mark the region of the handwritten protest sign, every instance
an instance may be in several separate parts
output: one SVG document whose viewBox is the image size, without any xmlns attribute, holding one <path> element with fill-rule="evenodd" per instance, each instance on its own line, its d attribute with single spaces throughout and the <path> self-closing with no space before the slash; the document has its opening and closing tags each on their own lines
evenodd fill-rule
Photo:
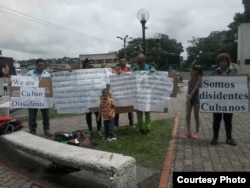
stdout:
<svg viewBox="0 0 250 188">
<path fill-rule="evenodd" d="M 173 90 L 173 79 L 168 77 L 166 72 L 154 71 L 156 72 L 141 71 L 137 71 L 139 72 L 135 72 L 136 81 L 136 85 L 134 94 L 133 99 L 134 104 L 134 108 L 141 111 L 149 111 L 164 112 L 164 107 L 168 108 L 167 104 L 169 104 L 168 100 L 170 100 L 170 96 Z"/>
<path fill-rule="evenodd" d="M 110 75 L 110 85 L 112 97 L 113 98 L 115 102 L 117 107 L 132 106 L 133 106 L 133 92 L 135 91 L 135 87 L 136 79 L 133 73 L 122 73 L 120 74 L 116 74 Z"/>
<path fill-rule="evenodd" d="M 52 80 L 53 85 L 54 101 L 56 110 L 60 113 L 85 113 L 90 111 L 89 109 L 94 107 L 98 107 L 100 100 L 101 93 L 102 89 L 106 88 L 106 87 L 109 82 L 109 74 L 111 74 L 111 69 L 97 68 L 93 69 L 85 69 L 70 71 L 63 71 L 54 73 Z"/>
<path fill-rule="evenodd" d="M 144 72 L 134 72 L 118 74 L 112 74 L 111 69 L 109 68 L 102 68 L 98 69 L 85 69 L 69 71 L 54 72 L 52 78 L 43 78 L 22 76 L 12 77 L 12 107 L 17 108 L 50 108 L 54 106 L 58 113 L 83 113 L 97 111 L 100 99 L 102 89 L 106 88 L 110 88 L 111 94 L 115 101 L 117 106 L 116 111 L 117 113 L 130 112 L 136 110 L 162 112 L 166 112 L 171 97 L 176 97 L 176 90 L 177 86 L 175 77 L 169 77 L 168 72 L 155 71 L 154 73 Z"/>
<path fill-rule="evenodd" d="M 137 71 L 137 72 L 117 74 L 110 76 L 110 86 L 113 97 L 116 103 L 117 107 L 133 106 L 133 109 L 137 110 L 146 111 L 164 112 L 166 107 L 167 109 L 172 91 L 173 93 L 173 78 L 169 78 L 167 72 L 155 71 L 156 72 L 141 71 Z M 128 110 L 127 108 L 122 110 Z"/>
</svg>

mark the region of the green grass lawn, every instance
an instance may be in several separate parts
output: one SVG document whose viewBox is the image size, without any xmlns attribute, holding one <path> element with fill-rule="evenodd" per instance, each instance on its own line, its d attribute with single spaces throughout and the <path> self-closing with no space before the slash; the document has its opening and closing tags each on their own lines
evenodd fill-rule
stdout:
<svg viewBox="0 0 250 188">
<path fill-rule="evenodd" d="M 152 126 L 152 136 L 150 137 L 146 135 L 141 135 L 136 128 L 133 128 L 129 126 L 123 126 L 116 129 L 117 141 L 108 141 L 103 139 L 96 133 L 92 135 L 93 142 L 97 144 L 94 149 L 111 152 L 118 153 L 134 157 L 136 159 L 137 163 L 143 166 L 157 169 L 161 170 L 162 168 L 170 140 L 171 140 L 172 131 L 174 122 L 172 118 L 164 120 L 153 121 Z"/>
<path fill-rule="evenodd" d="M 164 120 L 158 120 L 152 122 L 152 136 L 150 137 L 146 135 L 142 135 L 139 133 L 137 128 L 133 128 L 129 126 L 123 126 L 116 128 L 117 141 L 111 141 L 111 142 L 103 139 L 95 132 L 92 136 L 93 142 L 97 144 L 94 149 L 111 152 L 118 153 L 134 157 L 136 159 L 137 163 L 143 166 L 157 169 L 161 170 L 162 168 L 170 140 L 171 140 L 172 132 L 174 121 L 173 119 L 166 119 Z M 78 115 L 80 114 L 58 114 L 54 109 L 50 109 L 50 119 L 71 116 Z M 24 122 L 28 121 L 28 117 L 23 117 L 19 119 Z M 40 111 L 38 113 L 37 120 L 41 120 L 42 118 Z"/>
</svg>

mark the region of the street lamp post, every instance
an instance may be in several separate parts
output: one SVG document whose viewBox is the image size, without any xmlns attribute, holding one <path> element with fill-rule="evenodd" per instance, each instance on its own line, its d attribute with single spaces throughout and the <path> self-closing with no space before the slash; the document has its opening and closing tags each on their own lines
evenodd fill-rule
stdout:
<svg viewBox="0 0 250 188">
<path fill-rule="evenodd" d="M 127 34 L 126 36 L 122 38 L 123 37 L 117 36 L 117 38 L 123 40 L 124 44 L 124 57 L 127 58 L 126 55 L 127 57 L 126 52 L 126 47 L 127 39 L 132 39 L 132 37 L 129 37 Z"/>
<path fill-rule="evenodd" d="M 143 53 L 146 54 L 145 41 L 145 32 L 146 26 L 145 26 L 148 19 L 149 19 L 150 15 L 149 11 L 145 9 L 140 9 L 137 13 L 137 17 L 140 22 L 141 22 L 142 26 L 142 32 L 143 40 L 142 38 Z"/>
</svg>

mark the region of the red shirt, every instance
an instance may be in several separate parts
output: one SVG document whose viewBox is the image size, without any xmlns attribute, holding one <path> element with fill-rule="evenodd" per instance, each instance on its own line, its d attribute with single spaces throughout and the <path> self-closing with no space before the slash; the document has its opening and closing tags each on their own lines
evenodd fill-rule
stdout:
<svg viewBox="0 0 250 188">
<path fill-rule="evenodd" d="M 127 67 L 123 68 L 120 68 L 121 72 L 130 72 L 130 69 Z"/>
</svg>

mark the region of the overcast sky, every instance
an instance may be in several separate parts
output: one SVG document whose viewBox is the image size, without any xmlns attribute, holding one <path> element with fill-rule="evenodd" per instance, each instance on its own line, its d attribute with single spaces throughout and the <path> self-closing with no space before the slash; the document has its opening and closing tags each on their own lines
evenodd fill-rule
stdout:
<svg viewBox="0 0 250 188">
<path fill-rule="evenodd" d="M 142 27 L 136 16 L 137 12 L 142 8 L 147 9 L 150 13 L 150 17 L 146 24 L 147 28 L 146 33 L 146 38 L 152 38 L 157 33 L 167 34 L 171 39 L 175 39 L 183 44 L 185 49 L 188 45 L 188 41 L 195 37 L 207 37 L 213 31 L 217 31 L 228 30 L 228 24 L 232 22 L 235 13 L 244 13 L 244 7 L 241 0 L 122 0 L 19 0 L 0 0 L 0 48 L 3 56 L 13 57 L 16 60 L 23 60 L 33 58 L 60 58 L 65 56 L 72 57 L 79 57 L 79 54 L 84 54 L 107 53 L 111 51 L 116 51 L 122 48 L 123 44 L 122 40 L 116 38 L 116 36 L 123 37 L 127 35 L 134 38 L 142 37 Z M 186 54 L 183 52 L 184 59 Z"/>
</svg>

